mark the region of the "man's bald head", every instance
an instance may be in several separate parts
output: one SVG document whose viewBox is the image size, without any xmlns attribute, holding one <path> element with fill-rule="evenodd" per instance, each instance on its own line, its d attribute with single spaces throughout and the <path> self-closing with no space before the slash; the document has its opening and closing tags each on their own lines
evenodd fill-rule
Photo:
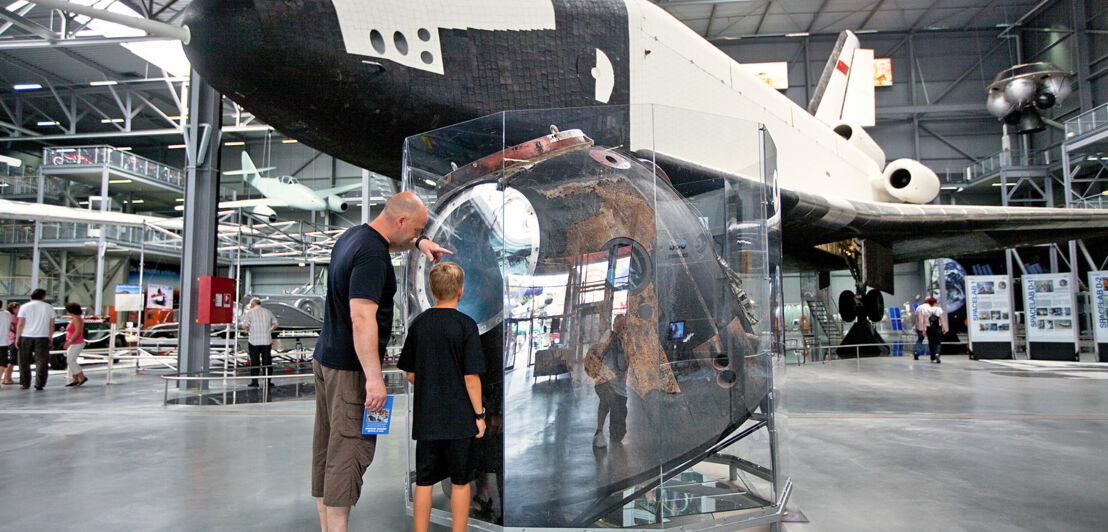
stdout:
<svg viewBox="0 0 1108 532">
<path fill-rule="evenodd" d="M 386 203 L 382 211 L 370 225 L 389 241 L 390 250 L 396 252 L 411 249 L 417 237 L 422 234 L 428 219 L 427 211 L 422 201 L 414 193 L 405 191 L 394 195 Z"/>
<path fill-rule="evenodd" d="M 383 209 L 379 216 L 392 220 L 402 217 L 414 218 L 426 214 L 426 209 L 423 203 L 417 195 L 409 191 L 405 191 L 396 194 L 387 200 Z"/>
</svg>

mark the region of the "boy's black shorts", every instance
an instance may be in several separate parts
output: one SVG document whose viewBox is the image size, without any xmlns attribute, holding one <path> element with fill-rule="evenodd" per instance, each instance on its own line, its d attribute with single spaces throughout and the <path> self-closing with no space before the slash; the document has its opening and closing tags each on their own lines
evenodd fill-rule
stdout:
<svg viewBox="0 0 1108 532">
<path fill-rule="evenodd" d="M 474 437 L 454 440 L 417 440 L 416 445 L 416 485 L 421 486 L 431 486 L 447 478 L 455 485 L 467 485 L 475 479 L 475 473 L 474 462 L 471 456 Z"/>
</svg>

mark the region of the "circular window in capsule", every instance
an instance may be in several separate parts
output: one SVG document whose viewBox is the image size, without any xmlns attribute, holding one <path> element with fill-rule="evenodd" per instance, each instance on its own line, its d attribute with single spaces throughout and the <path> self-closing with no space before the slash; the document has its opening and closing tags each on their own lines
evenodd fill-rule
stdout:
<svg viewBox="0 0 1108 532">
<path fill-rule="evenodd" d="M 433 241 L 455 252 L 442 260 L 458 263 L 465 272 L 464 294 L 457 309 L 477 321 L 481 334 L 493 328 L 502 321 L 505 289 L 504 277 L 527 276 L 534 274 L 541 239 L 539 221 L 529 200 L 516 189 L 509 187 L 500 192 L 495 183 L 481 183 L 461 190 L 432 215 L 432 221 L 425 234 Z M 416 301 L 415 315 L 434 305 L 429 285 L 429 272 L 433 265 L 421 254 L 412 254 L 415 265 L 411 281 Z"/>
</svg>

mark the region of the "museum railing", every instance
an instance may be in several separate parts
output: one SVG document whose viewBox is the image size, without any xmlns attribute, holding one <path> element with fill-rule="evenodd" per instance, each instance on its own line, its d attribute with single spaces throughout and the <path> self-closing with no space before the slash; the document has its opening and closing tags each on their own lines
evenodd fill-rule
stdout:
<svg viewBox="0 0 1108 532">
<path fill-rule="evenodd" d="M 37 175 L 33 173 L 13 176 L 0 176 L 0 197 L 5 196 L 35 196 L 38 191 Z M 65 181 L 59 178 L 52 176 L 45 176 L 44 183 L 45 186 L 44 195 L 49 196 L 60 196 L 64 194 L 65 190 Z M 37 168 L 33 171 L 37 174 Z"/>
<path fill-rule="evenodd" d="M 1051 160 L 1049 152 L 1044 150 L 1040 151 L 1016 149 L 999 152 L 983 159 L 966 168 L 964 176 L 964 182 L 970 182 L 993 174 L 1003 169 L 1015 167 L 1027 167 L 1046 166 L 1050 164 Z"/>
<path fill-rule="evenodd" d="M 1086 134 L 1108 126 L 1108 103 L 1107 103 L 1079 115 L 1069 120 L 1064 123 L 1065 131 L 1065 138 L 1069 141 Z"/>
<path fill-rule="evenodd" d="M 43 168 L 94 167 L 105 165 L 130 174 L 179 187 L 184 186 L 184 175 L 181 170 L 111 146 L 82 146 L 84 147 L 44 148 L 43 155 Z"/>
</svg>

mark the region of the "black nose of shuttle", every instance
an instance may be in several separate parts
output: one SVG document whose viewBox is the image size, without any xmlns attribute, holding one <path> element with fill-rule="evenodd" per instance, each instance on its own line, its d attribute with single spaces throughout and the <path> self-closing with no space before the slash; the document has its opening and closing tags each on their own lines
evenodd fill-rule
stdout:
<svg viewBox="0 0 1108 532">
<path fill-rule="evenodd" d="M 247 95 L 257 89 L 258 78 L 250 75 L 242 75 L 264 67 L 268 59 L 264 45 L 265 41 L 260 16 L 252 0 L 192 0 L 182 21 L 191 31 L 191 41 L 184 49 L 193 67 L 203 78 L 222 92 L 234 98 Z"/>
</svg>

